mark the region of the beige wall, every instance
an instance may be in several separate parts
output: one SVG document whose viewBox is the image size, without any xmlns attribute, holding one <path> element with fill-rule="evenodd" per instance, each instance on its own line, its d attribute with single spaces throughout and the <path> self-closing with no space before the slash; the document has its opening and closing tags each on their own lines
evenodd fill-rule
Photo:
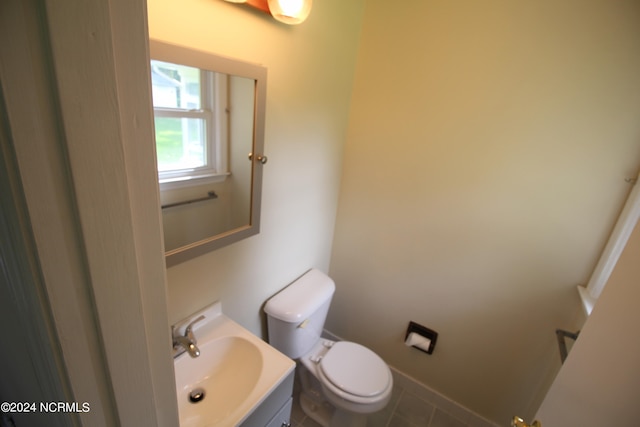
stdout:
<svg viewBox="0 0 640 427">
<path fill-rule="evenodd" d="M 380 0 L 367 0 L 356 72 L 330 273 L 338 284 L 327 327 L 337 335 L 369 345 L 394 366 L 475 411 L 504 425 L 513 414 L 532 417 L 560 363 L 554 329 L 578 330 L 582 319 L 575 286 L 586 282 L 629 189 L 623 178 L 636 176 L 640 162 L 640 3 L 633 1 L 577 0 L 522 2 L 499 0 L 484 2 L 409 1 L 393 3 Z M 434 353 L 431 357 L 402 345 L 403 333 L 412 319 L 441 333 Z"/>
<path fill-rule="evenodd" d="M 639 279 L 640 275 L 640 226 L 636 226 L 599 300 L 543 403 L 537 416 L 543 425 L 556 426 L 574 425 L 584 427 L 595 427 L 614 425 L 635 425 L 640 415 L 637 399 L 638 395 L 637 386 L 640 382 L 640 335 L 636 332 L 640 321 L 640 311 L 636 308 L 640 297 Z"/>
<path fill-rule="evenodd" d="M 222 299 L 225 312 L 255 332 L 261 333 L 260 308 L 267 298 L 312 265 L 331 272 L 339 286 L 327 324 L 332 333 L 369 345 L 394 366 L 483 415 L 502 422 L 515 413 L 529 417 L 534 413 L 559 364 L 553 329 L 578 329 L 581 319 L 575 285 L 586 282 L 629 188 L 623 178 L 637 175 L 640 131 L 640 38 L 637 27 L 638 4 L 631 1 L 550 1 L 527 3 L 494 0 L 489 3 L 420 1 L 400 2 L 392 8 L 380 0 L 358 1 L 323 0 L 315 3 L 313 13 L 304 25 L 287 28 L 254 11 L 217 0 L 176 2 L 149 0 L 149 30 L 152 37 L 266 65 L 269 71 L 266 129 L 266 153 L 261 234 L 168 270 L 170 322 L 174 322 L 215 300 Z M 435 353 L 430 357 L 402 346 L 403 333 L 410 319 L 435 329 L 441 334 Z M 333 239 L 338 190 L 340 194 L 338 220 Z M 343 168 L 342 159 L 347 121 L 349 127 Z M 358 37 L 364 9 L 362 41 Z"/>
<path fill-rule="evenodd" d="M 179 2 L 164 0 L 148 0 L 149 30 L 151 37 L 263 65 L 268 69 L 265 152 L 269 159 L 264 169 L 261 233 L 241 242 L 168 269 L 169 303 L 169 321 L 175 322 L 214 301 L 221 300 L 225 312 L 257 334 L 262 333 L 261 306 L 274 293 L 311 267 L 328 270 L 339 187 L 340 172 L 363 5 L 363 1 L 322 0 L 314 5 L 313 13 L 303 25 L 292 27 L 281 24 L 260 12 L 218 0 L 187 0 Z"/>
</svg>

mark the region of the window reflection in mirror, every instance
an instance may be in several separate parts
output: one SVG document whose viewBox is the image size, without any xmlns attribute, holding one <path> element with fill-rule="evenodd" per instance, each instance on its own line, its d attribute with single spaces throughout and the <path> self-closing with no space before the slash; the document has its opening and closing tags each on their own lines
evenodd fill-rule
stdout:
<svg viewBox="0 0 640 427">
<path fill-rule="evenodd" d="M 259 229 L 260 190 L 262 165 L 249 157 L 249 153 L 261 153 L 263 141 L 266 68 L 160 42 L 150 41 L 151 53 L 151 77 L 156 139 L 156 152 L 167 264 L 168 266 L 257 233 Z"/>
<path fill-rule="evenodd" d="M 160 184 L 179 181 L 227 174 L 226 156 L 228 141 L 226 127 L 227 96 L 228 76 L 206 70 L 151 59 L 152 90 L 155 121 L 157 160 Z"/>
</svg>

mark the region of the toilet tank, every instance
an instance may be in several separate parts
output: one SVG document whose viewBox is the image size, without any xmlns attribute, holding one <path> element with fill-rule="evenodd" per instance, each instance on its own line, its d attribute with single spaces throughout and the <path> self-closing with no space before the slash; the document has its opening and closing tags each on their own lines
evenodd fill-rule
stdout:
<svg viewBox="0 0 640 427">
<path fill-rule="evenodd" d="M 335 285 L 332 279 L 318 270 L 313 268 L 267 301 L 264 309 L 267 315 L 269 343 L 274 347 L 292 359 L 296 359 L 310 351 L 316 343 L 320 339 L 331 300 L 335 290 Z"/>
</svg>

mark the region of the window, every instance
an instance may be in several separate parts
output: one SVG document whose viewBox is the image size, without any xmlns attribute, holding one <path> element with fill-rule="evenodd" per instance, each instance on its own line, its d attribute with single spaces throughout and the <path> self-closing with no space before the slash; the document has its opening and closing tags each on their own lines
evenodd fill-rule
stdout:
<svg viewBox="0 0 640 427">
<path fill-rule="evenodd" d="M 216 73 L 191 67 L 154 60 L 151 60 L 152 90 L 155 120 L 156 148 L 160 187 L 175 184 L 189 185 L 206 179 L 213 180 L 227 175 L 226 154 L 226 80 Z"/>
</svg>

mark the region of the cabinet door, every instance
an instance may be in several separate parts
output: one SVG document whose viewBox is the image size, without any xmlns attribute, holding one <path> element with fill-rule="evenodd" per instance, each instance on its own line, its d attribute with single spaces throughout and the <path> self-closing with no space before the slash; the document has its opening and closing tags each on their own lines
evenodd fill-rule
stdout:
<svg viewBox="0 0 640 427">
<path fill-rule="evenodd" d="M 288 400 L 278 412 L 271 420 L 265 427 L 287 427 L 291 425 L 290 420 L 292 405 L 292 398 L 289 398 Z"/>
<path fill-rule="evenodd" d="M 272 426 L 281 427 L 283 422 L 288 423 L 290 418 L 293 386 L 294 372 L 293 370 L 289 374 L 265 399 L 238 427 L 257 427 Z"/>
</svg>

